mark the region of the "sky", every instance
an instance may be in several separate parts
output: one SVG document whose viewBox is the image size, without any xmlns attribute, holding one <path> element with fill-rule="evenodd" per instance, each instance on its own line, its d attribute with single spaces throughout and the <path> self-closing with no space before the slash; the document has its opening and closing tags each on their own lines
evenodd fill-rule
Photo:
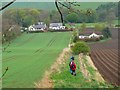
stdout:
<svg viewBox="0 0 120 90">
<path fill-rule="evenodd" d="M 74 2 L 72 1 L 77 2 L 118 2 L 120 0 L 67 0 L 68 1 Z M 54 2 L 56 0 L 17 0 L 17 2 Z M 13 0 L 11 0 L 1 0 L 1 2 L 9 2 Z M 66 1 L 66 0 L 62 0 L 62 1 Z"/>
</svg>

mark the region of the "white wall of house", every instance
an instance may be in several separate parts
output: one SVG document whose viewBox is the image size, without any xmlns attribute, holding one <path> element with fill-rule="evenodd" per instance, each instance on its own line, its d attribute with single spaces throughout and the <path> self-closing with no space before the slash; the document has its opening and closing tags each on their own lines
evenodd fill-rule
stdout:
<svg viewBox="0 0 120 90">
<path fill-rule="evenodd" d="M 59 27 L 49 27 L 49 29 L 58 30 L 61 28 Z"/>
<path fill-rule="evenodd" d="M 65 29 L 65 26 L 62 26 L 62 23 L 52 23 L 48 26 L 50 26 L 49 29 L 57 30 L 64 29 Z M 54 27 L 54 24 L 57 24 L 57 26 L 55 25 Z"/>
<path fill-rule="evenodd" d="M 103 35 L 98 35 L 94 33 L 92 33 L 92 34 L 88 36 L 84 35 L 80 35 L 79 38 L 79 39 L 90 38 L 96 38 L 103 37 Z"/>
<path fill-rule="evenodd" d="M 93 37 L 98 38 L 100 37 L 100 36 L 94 33 L 93 32 L 90 36 L 89 34 L 89 38 L 95 38 Z"/>
<path fill-rule="evenodd" d="M 32 25 L 28 27 L 28 31 L 35 31 L 35 28 L 34 30 L 33 25 Z"/>
<path fill-rule="evenodd" d="M 32 25 L 28 27 L 28 31 L 44 31 L 46 28 L 47 27 L 45 23 L 43 28 L 33 28 L 35 27 L 32 27 L 36 25 Z M 39 22 L 38 24 L 43 24 L 43 22 Z"/>
<path fill-rule="evenodd" d="M 80 35 L 79 37 L 80 39 L 89 38 L 89 36 Z"/>
</svg>

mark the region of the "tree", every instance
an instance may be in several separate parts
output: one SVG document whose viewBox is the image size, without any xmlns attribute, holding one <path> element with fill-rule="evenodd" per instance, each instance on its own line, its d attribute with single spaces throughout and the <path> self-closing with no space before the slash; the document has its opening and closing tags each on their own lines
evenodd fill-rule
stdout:
<svg viewBox="0 0 120 90">
<path fill-rule="evenodd" d="M 18 24 L 23 27 L 28 27 L 30 25 L 35 23 L 39 21 L 39 16 L 40 12 L 38 10 L 34 9 L 8 9 L 10 10 L 6 10 L 3 14 L 3 17 L 8 19 L 11 20 L 12 20 Z"/>
<path fill-rule="evenodd" d="M 86 28 L 86 24 L 84 23 L 82 23 L 81 28 L 83 32 Z"/>
<path fill-rule="evenodd" d="M 96 23 L 94 27 L 95 29 L 95 31 L 100 31 L 104 29 L 105 28 L 105 24 Z"/>
<path fill-rule="evenodd" d="M 73 30 L 72 38 L 72 42 L 75 43 L 79 40 L 78 39 L 77 30 Z"/>
<path fill-rule="evenodd" d="M 78 15 L 75 13 L 71 13 L 67 15 L 66 20 L 72 23 L 77 23 L 78 19 Z"/>
<path fill-rule="evenodd" d="M 90 52 L 90 49 L 88 45 L 84 42 L 76 42 L 78 43 L 74 43 L 76 44 L 71 48 L 74 54 L 80 54 L 81 53 L 86 54 Z"/>
<path fill-rule="evenodd" d="M 108 38 L 112 36 L 112 35 L 108 27 L 104 28 L 102 31 L 103 36 L 104 34 L 104 38 Z"/>
<path fill-rule="evenodd" d="M 93 23 L 97 21 L 97 15 L 95 10 L 89 9 L 85 12 L 88 12 L 87 17 L 87 23 Z"/>
<path fill-rule="evenodd" d="M 106 20 L 108 24 L 109 27 L 111 27 L 113 23 L 113 19 L 114 21 L 116 17 L 114 12 L 110 11 L 108 15 L 106 16 Z"/>
<path fill-rule="evenodd" d="M 50 17 L 49 17 L 45 19 L 44 22 L 49 28 L 50 21 Z"/>
<path fill-rule="evenodd" d="M 87 16 L 85 10 L 81 10 L 83 11 L 80 11 L 78 15 L 79 15 L 78 22 L 80 23 L 89 22 L 87 20 L 88 14 Z"/>
<path fill-rule="evenodd" d="M 119 7 L 118 2 L 112 2 L 104 4 L 103 4 L 99 6 L 96 10 L 97 13 L 99 18 L 99 21 L 106 21 L 106 17 L 110 15 L 111 11 L 115 14 L 115 17 L 118 17 L 118 11 L 119 13 L 118 7 L 118 5 Z"/>
<path fill-rule="evenodd" d="M 35 23 L 36 23 L 36 22 L 35 18 L 30 15 L 29 16 L 25 16 L 23 22 L 23 27 L 27 27 Z"/>
</svg>

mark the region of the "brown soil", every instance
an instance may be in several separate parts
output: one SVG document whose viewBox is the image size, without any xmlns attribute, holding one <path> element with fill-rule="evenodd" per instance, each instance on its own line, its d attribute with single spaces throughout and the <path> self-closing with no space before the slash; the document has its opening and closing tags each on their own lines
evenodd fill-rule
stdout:
<svg viewBox="0 0 120 90">
<path fill-rule="evenodd" d="M 89 45 L 91 49 L 91 53 L 90 56 L 93 62 L 99 71 L 102 76 L 105 80 L 106 81 L 111 84 L 116 85 L 114 86 L 120 85 L 120 80 L 119 76 L 120 78 L 119 71 L 120 71 L 119 68 L 119 58 L 120 58 L 119 54 L 119 50 L 118 46 L 119 48 L 118 44 L 119 46 L 118 41 L 119 41 L 118 39 L 118 35 L 119 31 L 116 27 L 116 29 L 114 28 L 110 30 L 112 34 L 112 39 L 105 42 L 101 42 L 92 44 Z"/>
<path fill-rule="evenodd" d="M 36 83 L 35 82 L 35 87 L 38 88 L 53 88 L 53 82 L 50 78 L 50 74 L 52 74 L 54 72 L 60 72 L 59 65 L 62 64 L 66 64 L 64 63 L 66 59 L 65 58 L 69 55 L 70 51 L 69 53 L 70 49 L 71 48 L 65 48 L 59 56 L 56 61 L 51 67 L 48 71 L 46 71 L 42 80 Z"/>
</svg>

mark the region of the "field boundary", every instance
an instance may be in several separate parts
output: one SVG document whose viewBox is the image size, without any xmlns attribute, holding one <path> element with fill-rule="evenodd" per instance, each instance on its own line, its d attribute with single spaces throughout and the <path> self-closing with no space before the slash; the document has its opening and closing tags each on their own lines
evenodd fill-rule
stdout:
<svg viewBox="0 0 120 90">
<path fill-rule="evenodd" d="M 89 83 L 91 79 L 92 80 L 95 80 L 99 82 L 105 82 L 105 81 L 101 75 L 98 70 L 95 66 L 90 57 L 90 56 L 85 55 L 81 54 L 79 54 L 79 60 L 81 72 L 82 72 L 84 76 L 88 81 Z M 89 68 L 93 69 L 92 70 L 92 72 L 90 72 Z M 93 76 L 92 74 L 93 72 Z"/>
<path fill-rule="evenodd" d="M 50 75 L 54 72 L 60 72 L 60 70 L 59 65 L 62 64 L 66 64 L 64 63 L 66 59 L 64 58 L 67 58 L 68 54 L 69 54 L 70 48 L 67 48 L 63 49 L 62 53 L 61 53 L 54 63 L 49 70 L 46 71 L 42 79 L 43 80 L 38 81 L 40 82 L 34 83 L 36 88 L 51 88 L 55 87 L 53 86 L 53 82 L 50 78 Z"/>
</svg>

